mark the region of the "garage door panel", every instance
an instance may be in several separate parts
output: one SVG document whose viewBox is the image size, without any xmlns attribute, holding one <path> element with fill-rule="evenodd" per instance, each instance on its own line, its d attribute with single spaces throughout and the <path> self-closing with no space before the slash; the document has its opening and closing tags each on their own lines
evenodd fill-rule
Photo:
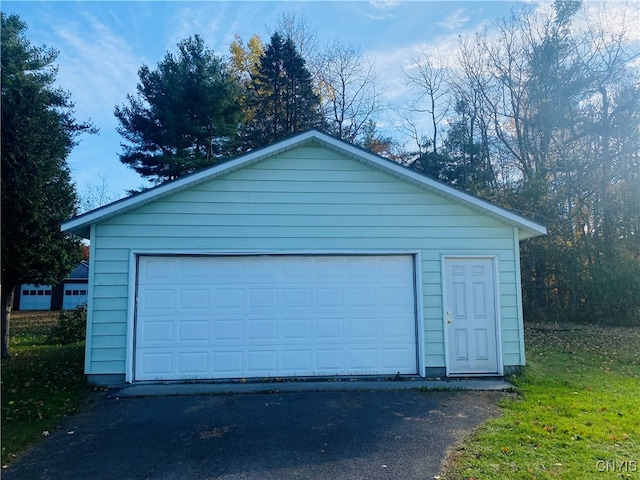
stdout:
<svg viewBox="0 0 640 480">
<path fill-rule="evenodd" d="M 317 339 L 325 340 L 330 339 L 340 340 L 344 337 L 343 330 L 343 322 L 341 318 L 318 318 L 315 323 L 316 328 L 315 335 Z"/>
<path fill-rule="evenodd" d="M 283 319 L 282 326 L 282 336 L 283 340 L 290 340 L 298 342 L 303 341 L 307 344 L 311 335 L 311 320 L 306 318 L 291 318 L 287 319 Z"/>
<path fill-rule="evenodd" d="M 179 279 L 186 283 L 195 283 L 206 284 L 210 283 L 213 278 L 213 272 L 209 267 L 206 262 L 202 262 L 196 257 L 191 258 L 187 257 L 183 257 L 175 259 L 179 267 Z"/>
<path fill-rule="evenodd" d="M 370 279 L 375 276 L 376 272 L 376 264 L 371 262 L 365 257 L 358 258 L 354 257 L 347 260 L 347 268 L 349 277 L 363 277 L 367 279 Z"/>
<path fill-rule="evenodd" d="M 282 352 L 282 371 L 289 375 L 307 375 L 312 371 L 311 362 L 311 353 L 309 350 L 295 349 L 290 350 L 284 349 Z"/>
<path fill-rule="evenodd" d="M 348 289 L 348 306 L 351 308 L 358 308 L 369 309 L 376 306 L 376 289 L 372 287 L 361 288 L 353 287 Z"/>
<path fill-rule="evenodd" d="M 250 261 L 245 263 L 245 279 L 251 280 L 252 279 L 263 281 L 267 280 L 274 282 L 278 280 L 278 267 L 277 263 L 273 262 L 271 257 L 255 257 Z"/>
<path fill-rule="evenodd" d="M 395 287 L 390 287 L 380 288 L 376 296 L 380 308 L 404 308 L 413 301 L 413 292 L 405 285 Z"/>
<path fill-rule="evenodd" d="M 278 307 L 278 290 L 274 288 L 249 288 L 248 293 L 248 308 L 253 309 L 272 309 Z"/>
<path fill-rule="evenodd" d="M 320 348 L 315 351 L 316 367 L 316 371 L 323 373 L 330 374 L 333 372 L 340 372 L 345 370 L 344 351 L 340 349 L 330 348 Z"/>
<path fill-rule="evenodd" d="M 205 349 L 204 351 L 186 352 L 182 352 L 177 355 L 177 369 L 178 373 L 186 377 L 191 376 L 197 377 L 206 376 L 210 370 L 209 359 L 209 354 Z"/>
<path fill-rule="evenodd" d="M 253 341 L 268 341 L 270 342 L 278 338 L 278 322 L 276 318 L 270 319 L 261 318 L 263 319 L 248 320 L 248 340 Z"/>
<path fill-rule="evenodd" d="M 315 290 L 316 298 L 315 306 L 320 309 L 335 308 L 341 308 L 344 306 L 343 297 L 343 290 L 339 288 L 322 287 Z"/>
<path fill-rule="evenodd" d="M 248 376 L 277 375 L 278 371 L 278 353 L 276 349 L 266 350 L 255 350 L 253 349 L 247 353 L 247 368 Z"/>
<path fill-rule="evenodd" d="M 343 278 L 344 274 L 343 272 L 344 268 L 344 259 L 337 257 L 322 257 L 317 259 L 315 266 L 315 274 L 318 279 L 327 281 L 327 280 L 332 278 L 337 279 Z"/>
<path fill-rule="evenodd" d="M 147 321 L 144 321 L 139 330 L 138 341 L 150 345 L 156 343 L 173 344 L 174 340 L 173 327 L 173 321 L 160 321 L 156 319 L 151 319 Z"/>
<path fill-rule="evenodd" d="M 134 355 L 134 380 L 181 380 L 193 378 L 230 378 L 276 376 L 351 375 L 417 373 L 413 258 L 409 256 L 277 256 L 241 257 L 171 257 L 167 258 L 140 257 Z"/>
<path fill-rule="evenodd" d="M 159 257 L 150 258 L 146 261 L 144 270 L 139 270 L 139 282 L 147 285 L 162 284 L 162 285 L 173 282 L 177 278 L 178 257 L 167 257 L 165 258 Z"/>
<path fill-rule="evenodd" d="M 178 308 L 183 311 L 194 310 L 203 310 L 205 311 L 211 308 L 212 299 L 212 295 L 209 289 L 184 288 L 179 291 L 179 299 Z"/>
<path fill-rule="evenodd" d="M 190 321 L 181 321 L 178 325 L 178 342 L 209 342 L 210 338 L 209 329 L 210 322 L 206 320 L 192 320 Z"/>
<path fill-rule="evenodd" d="M 402 317 L 393 316 L 395 317 L 386 317 L 381 319 L 381 326 L 382 336 L 390 341 L 397 339 L 401 341 L 408 336 L 415 334 L 415 325 L 408 325 Z"/>
<path fill-rule="evenodd" d="M 229 351 L 217 351 L 213 353 L 213 365 L 212 372 L 214 377 L 217 376 L 221 378 L 235 378 L 242 377 L 244 372 L 243 363 L 243 351 L 231 350 Z"/>
<path fill-rule="evenodd" d="M 404 348 L 382 348 L 379 354 L 381 361 L 385 368 L 392 372 L 396 370 L 400 373 L 404 373 L 404 370 L 411 361 L 415 362 L 415 353 L 412 349 Z"/>
<path fill-rule="evenodd" d="M 222 342 L 227 341 L 236 341 L 244 339 L 244 323 L 242 319 L 220 319 L 214 322 L 214 329 L 213 340 Z"/>
<path fill-rule="evenodd" d="M 215 293 L 215 308 L 217 309 L 234 310 L 242 310 L 244 307 L 244 290 L 237 288 L 235 289 L 218 289 Z"/>
<path fill-rule="evenodd" d="M 140 350 L 137 356 L 137 362 L 139 362 L 141 371 L 145 372 L 145 375 L 152 379 L 156 378 L 161 379 L 173 374 L 175 370 L 173 363 L 173 352 L 164 352 L 156 353 Z"/>
<path fill-rule="evenodd" d="M 375 318 L 369 317 L 362 318 L 351 318 L 347 320 L 348 335 L 351 340 L 363 339 L 366 341 L 377 338 L 379 332 L 378 323 Z"/>
<path fill-rule="evenodd" d="M 292 309 L 306 309 L 310 306 L 311 300 L 311 291 L 307 288 L 288 288 L 286 287 L 282 289 L 282 305 L 283 309 L 291 310 Z"/>
<path fill-rule="evenodd" d="M 143 294 L 138 297 L 141 304 L 141 307 L 144 312 L 154 312 L 154 314 L 162 313 L 169 314 L 174 310 L 175 301 L 174 300 L 175 289 L 163 289 L 149 288 L 144 290 Z"/>
<path fill-rule="evenodd" d="M 349 365 L 351 369 L 360 370 L 376 370 L 378 366 L 378 350 L 373 348 L 366 349 L 351 349 L 349 352 Z"/>
</svg>

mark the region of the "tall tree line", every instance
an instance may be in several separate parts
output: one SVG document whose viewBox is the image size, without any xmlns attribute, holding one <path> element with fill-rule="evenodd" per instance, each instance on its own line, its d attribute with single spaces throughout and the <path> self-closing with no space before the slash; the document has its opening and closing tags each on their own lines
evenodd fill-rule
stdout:
<svg viewBox="0 0 640 480">
<path fill-rule="evenodd" d="M 527 316 L 616 323 L 640 323 L 640 78 L 638 66 L 640 50 L 618 19 L 606 17 L 612 13 L 601 5 L 600 21 L 587 21 L 580 2 L 556 1 L 551 12 L 541 13 L 529 5 L 473 37 L 460 39 L 457 63 L 446 71 L 419 70 L 430 74 L 428 83 L 414 73 L 408 80 L 430 85 L 445 72 L 451 112 L 447 124 L 436 125 L 446 132 L 441 139 L 442 147 L 436 151 L 434 137 L 432 149 L 414 156 L 414 167 L 547 224 L 549 235 L 523 243 L 522 272 L 525 307 Z M 434 90 L 423 90 L 421 94 L 432 101 Z"/>
<path fill-rule="evenodd" d="M 118 131 L 124 139 L 120 161 L 132 168 L 142 176 L 156 184 L 183 176 L 201 168 L 310 128 L 320 128 L 348 141 L 361 144 L 389 145 L 389 141 L 378 134 L 375 127 L 375 115 L 381 111 L 381 89 L 376 78 L 374 66 L 362 53 L 360 48 L 335 40 L 321 52 L 315 48 L 315 32 L 303 17 L 285 12 L 267 43 L 255 34 L 246 43 L 238 36 L 231 42 L 227 59 L 207 48 L 202 36 L 196 35 L 179 42 L 177 55 L 169 51 L 154 69 L 144 64 L 139 70 L 137 92 L 127 96 L 125 104 L 116 106 L 114 112 L 119 124 Z"/>
<path fill-rule="evenodd" d="M 600 17 L 588 16 L 580 2 L 557 0 L 547 12 L 530 3 L 474 35 L 460 38 L 455 62 L 427 50 L 412 58 L 412 64 L 404 68 L 407 83 L 416 91 L 416 99 L 401 115 L 401 129 L 415 142 L 416 150 L 398 149 L 396 142 L 377 133 L 376 118 L 384 109 L 374 67 L 359 48 L 336 40 L 319 48 L 314 30 L 304 19 L 285 13 L 267 43 L 254 35 L 245 45 L 239 37 L 231 44 L 228 62 L 209 53 L 226 88 L 216 92 L 215 101 L 239 107 L 240 112 L 231 109 L 226 136 L 206 135 L 206 143 L 216 142 L 216 155 L 201 157 L 209 164 L 312 127 L 322 128 L 344 140 L 361 145 L 447 183 L 493 201 L 547 225 L 549 235 L 522 244 L 522 278 L 527 316 L 624 323 L 640 322 L 640 160 L 640 114 L 639 49 L 618 19 L 605 17 L 614 11 L 600 4 Z M 141 145 L 137 130 L 128 131 L 127 115 L 145 102 L 130 96 L 131 107 L 117 109 L 125 139 Z M 156 176 L 155 181 L 181 176 L 204 164 L 181 159 L 175 163 L 187 167 L 171 176 Z M 155 81 L 163 87 L 175 82 L 160 63 Z M 186 148 L 163 148 L 169 155 L 182 156 L 201 150 L 194 144 Z M 429 134 L 420 133 L 415 115 L 426 116 L 431 125 Z M 146 98 L 158 120 L 163 106 Z M 140 84 L 152 77 L 148 68 L 142 67 Z M 193 56 L 203 55 L 202 48 L 189 52 Z M 126 146 L 123 162 L 134 149 Z"/>
<path fill-rule="evenodd" d="M 601 4 L 600 19 L 585 15 L 581 2 L 556 1 L 550 11 L 541 13 L 537 5 L 528 5 L 474 35 L 460 38 L 455 62 L 424 51 L 404 69 L 408 84 L 416 88 L 416 99 L 403 117 L 404 129 L 417 145 L 414 150 L 398 148 L 396 140 L 380 135 L 375 123 L 384 108 L 374 66 L 359 48 L 336 40 L 319 47 L 313 30 L 305 20 L 286 14 L 266 43 L 255 34 L 246 44 L 236 37 L 226 57 L 212 52 L 198 34 L 182 41 L 153 68 L 141 66 L 137 91 L 114 109 L 124 141 L 121 161 L 156 183 L 172 179 L 314 126 L 546 224 L 548 236 L 522 243 L 522 273 L 526 316 L 634 324 L 640 321 L 640 111 L 639 51 L 619 18 L 606 18 L 613 11 Z M 50 157 L 63 161 L 78 133 L 92 130 L 89 125 L 74 123 L 68 95 L 49 88 L 54 71 L 34 77 L 53 104 L 44 107 L 47 115 L 62 112 L 66 138 Z M 3 39 L 3 183 L 11 166 L 4 167 L 7 152 L 10 98 L 4 94 L 20 76 L 5 77 L 13 66 L 8 33 Z M 433 126 L 428 135 L 419 133 L 413 114 L 424 113 Z M 56 55 L 33 51 L 43 71 Z M 62 185 L 70 180 L 62 161 Z"/>
</svg>

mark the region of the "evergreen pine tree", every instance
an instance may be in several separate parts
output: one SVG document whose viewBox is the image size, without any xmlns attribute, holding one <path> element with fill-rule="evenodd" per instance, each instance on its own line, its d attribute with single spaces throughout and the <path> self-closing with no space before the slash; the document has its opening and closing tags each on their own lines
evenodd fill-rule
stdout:
<svg viewBox="0 0 640 480">
<path fill-rule="evenodd" d="M 266 145 L 284 137 L 309 128 L 322 126 L 319 96 L 314 92 L 311 75 L 305 65 L 305 61 L 297 51 L 294 43 L 290 38 L 283 40 L 279 33 L 274 33 L 260 60 L 256 71 L 252 76 L 248 94 L 248 103 L 251 110 L 250 120 L 244 127 L 245 145 L 250 148 Z"/>
<path fill-rule="evenodd" d="M 230 77 L 222 60 L 205 47 L 203 39 L 196 35 L 178 43 L 178 54 L 167 53 L 163 61 L 159 63 L 156 70 L 150 70 L 145 64 L 139 71 L 139 82 L 136 95 L 127 95 L 128 105 L 115 107 L 115 114 L 120 124 L 118 131 L 130 144 L 124 146 L 119 160 L 155 183 L 177 178 L 217 162 L 223 158 L 234 153 L 237 129 L 240 114 L 235 83 Z"/>
</svg>

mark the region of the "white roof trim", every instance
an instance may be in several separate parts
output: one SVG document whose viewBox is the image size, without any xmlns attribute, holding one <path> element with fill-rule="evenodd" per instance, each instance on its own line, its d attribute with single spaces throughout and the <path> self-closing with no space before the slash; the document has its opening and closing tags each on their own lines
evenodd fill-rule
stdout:
<svg viewBox="0 0 640 480">
<path fill-rule="evenodd" d="M 88 238 L 90 225 L 97 223 L 140 207 L 161 198 L 174 194 L 228 173 L 308 143 L 315 142 L 357 161 L 396 177 L 474 210 L 519 228 L 520 240 L 546 234 L 546 228 L 530 220 L 508 211 L 491 203 L 431 179 L 375 154 L 316 130 L 310 130 L 262 148 L 257 149 L 226 162 L 222 163 L 129 197 L 117 201 L 68 220 L 62 223 L 61 230 Z"/>
</svg>

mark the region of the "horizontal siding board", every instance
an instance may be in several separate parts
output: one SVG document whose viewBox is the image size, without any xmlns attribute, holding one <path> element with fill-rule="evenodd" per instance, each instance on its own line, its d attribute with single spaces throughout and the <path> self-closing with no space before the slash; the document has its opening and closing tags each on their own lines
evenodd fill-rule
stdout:
<svg viewBox="0 0 640 480">
<path fill-rule="evenodd" d="M 304 199 L 304 203 L 329 205 L 336 204 L 346 205 L 355 204 L 370 205 L 372 200 L 371 195 L 358 192 L 342 192 L 329 194 L 322 192 L 236 192 L 232 194 L 235 202 L 239 203 L 260 204 L 287 204 Z M 418 203 L 423 199 L 425 193 L 418 191 L 408 193 L 378 192 L 376 203 L 384 204 L 407 205 Z M 214 201 L 218 198 L 228 198 L 231 194 L 217 195 L 212 192 L 189 190 L 175 195 L 170 201 L 186 203 L 202 203 Z"/>
<path fill-rule="evenodd" d="M 442 344 L 434 343 L 427 343 L 425 346 L 425 350 L 426 366 L 444 366 L 445 362 L 444 346 Z"/>
<path fill-rule="evenodd" d="M 124 345 L 120 347 L 102 348 L 97 348 L 94 346 L 92 350 L 92 362 L 101 361 L 124 361 L 125 355 L 125 349 Z"/>
<path fill-rule="evenodd" d="M 129 261 L 95 261 L 95 267 L 96 271 L 100 271 L 102 273 L 128 273 L 129 267 Z"/>
<path fill-rule="evenodd" d="M 416 217 L 426 216 L 431 217 L 474 217 L 473 213 L 469 210 L 453 204 L 430 204 L 428 198 L 416 205 L 404 205 L 400 207 L 392 204 L 375 203 L 370 201 L 356 204 L 320 203 L 304 203 L 289 204 L 280 202 L 276 203 L 263 203 L 258 205 L 251 203 L 234 203 L 230 195 L 221 200 L 211 199 L 205 203 L 196 203 L 162 200 L 140 208 L 129 214 L 115 217 L 104 223 L 117 223 L 120 218 L 131 215 L 149 215 L 156 214 L 179 215 L 186 212 L 193 214 L 222 215 L 320 215 L 330 214 L 336 216 L 381 215 L 390 215 Z M 479 216 L 477 221 L 483 225 L 501 225 L 498 221 L 484 217 Z M 442 218 L 438 218 L 432 221 L 447 221 Z M 178 217 L 174 216 L 173 221 Z"/>
<path fill-rule="evenodd" d="M 430 331 L 425 333 L 426 341 L 430 343 L 443 343 L 444 341 L 444 333 L 441 329 L 437 331 Z"/>
<path fill-rule="evenodd" d="M 143 226 L 162 227 L 169 225 L 184 227 L 209 225 L 221 228 L 240 226 L 290 226 L 301 227 L 305 226 L 374 227 L 413 227 L 417 224 L 426 227 L 444 229 L 471 228 L 481 228 L 493 234 L 500 225 L 488 225 L 478 217 L 466 216 L 448 216 L 436 219 L 431 216 L 422 216 L 417 219 L 413 216 L 405 215 L 376 214 L 372 215 L 356 214 L 348 214 L 343 210 L 339 212 L 328 213 L 323 210 L 312 214 L 308 212 L 294 214 L 288 213 L 273 213 L 262 215 L 252 212 L 248 212 L 240 214 L 176 213 L 133 214 L 126 216 L 122 216 L 109 223 L 108 228 L 135 226 Z M 95 261 L 103 261 L 122 260 L 119 258 L 97 259 Z M 508 235 L 507 229 L 502 234 Z"/>
<path fill-rule="evenodd" d="M 134 237 L 123 236 L 105 237 L 96 238 L 96 248 L 100 248 L 104 244 L 126 249 L 146 250 L 157 249 L 174 250 L 178 249 L 191 250 L 203 249 L 236 251 L 242 249 L 261 251 L 270 250 L 276 251 L 294 249 L 299 251 L 314 250 L 351 249 L 355 250 L 372 249 L 386 250 L 421 249 L 426 247 L 430 250 L 445 251 L 451 253 L 458 251 L 467 254 L 474 251 L 474 244 L 479 250 L 488 251 L 506 248 L 511 241 L 506 239 L 430 239 L 399 237 L 393 237 L 389 231 L 389 236 L 371 237 L 360 237 L 356 235 L 352 237 L 294 238 L 283 236 L 275 238 L 271 237 L 240 238 L 232 237 Z M 254 234 L 260 233 L 256 230 Z"/>
<path fill-rule="evenodd" d="M 515 341 L 510 341 L 504 342 L 504 340 L 502 344 L 503 346 L 503 351 L 504 355 L 515 355 L 519 354 L 519 351 L 520 347 L 519 342 Z"/>
<path fill-rule="evenodd" d="M 249 252 L 296 253 L 332 251 L 420 251 L 421 287 L 425 361 L 427 366 L 444 367 L 444 329 L 442 316 L 441 255 L 490 255 L 498 257 L 500 309 L 506 360 L 520 351 L 516 267 L 512 228 L 419 187 L 323 148 L 314 146 L 295 149 L 235 171 L 224 176 L 152 202 L 128 213 L 111 218 L 96 226 L 92 252 L 94 262 L 92 332 L 89 373 L 124 373 L 127 326 L 129 266 L 131 251 L 212 253 Z"/>
<path fill-rule="evenodd" d="M 514 294 L 504 295 L 506 294 L 501 294 L 500 299 L 500 303 L 503 308 L 508 307 L 517 307 L 517 299 L 515 295 Z"/>
<path fill-rule="evenodd" d="M 103 273 L 98 270 L 96 265 L 96 271 L 94 277 L 94 286 L 107 286 L 126 285 L 128 281 L 128 273 Z"/>
<path fill-rule="evenodd" d="M 359 162 L 351 161 L 336 153 L 330 152 L 322 148 L 301 148 L 294 151 L 282 153 L 265 161 L 257 163 L 251 167 L 252 170 L 279 170 L 284 172 L 301 170 L 306 171 L 338 170 L 343 171 L 367 171 L 371 169 Z M 238 173 L 245 173 L 249 168 L 245 168 L 235 171 Z"/>
<path fill-rule="evenodd" d="M 94 257 L 95 262 L 110 261 L 128 261 L 128 252 L 125 250 L 114 248 L 109 248 L 105 247 L 105 248 L 96 249 L 91 252 Z M 118 217 L 119 218 L 126 218 L 126 216 Z"/>
<path fill-rule="evenodd" d="M 423 309 L 423 314 L 425 319 L 436 319 L 441 322 L 442 316 L 442 308 L 440 307 L 428 307 Z"/>
<path fill-rule="evenodd" d="M 508 327 L 513 328 L 514 325 L 512 323 L 508 323 L 517 319 L 517 315 L 518 311 L 516 306 L 501 306 L 500 314 L 503 320 L 503 324 Z"/>
<path fill-rule="evenodd" d="M 102 323 L 109 324 L 120 324 L 125 325 L 126 323 L 127 314 L 126 310 L 96 310 L 94 309 L 92 313 L 92 321 L 94 325 Z"/>
<path fill-rule="evenodd" d="M 429 283 L 423 282 L 423 295 L 428 296 L 433 296 L 440 297 L 442 294 L 442 287 L 440 283 Z"/>
<path fill-rule="evenodd" d="M 128 302 L 126 297 L 105 298 L 101 298 L 97 297 L 99 298 L 94 298 L 94 310 L 117 310 L 126 309 Z"/>
<path fill-rule="evenodd" d="M 441 309 L 437 309 L 440 313 L 438 318 L 429 318 L 425 319 L 424 324 L 425 328 L 425 332 L 442 331 L 443 327 L 443 323 L 442 318 Z"/>
<path fill-rule="evenodd" d="M 125 337 L 121 335 L 94 335 L 92 345 L 94 349 L 111 349 L 115 348 L 120 349 L 125 347 Z"/>
<path fill-rule="evenodd" d="M 513 329 L 509 328 L 510 329 L 503 329 L 502 332 L 502 339 L 503 343 L 511 342 L 515 342 L 518 343 L 519 341 L 519 333 L 517 329 Z"/>
<path fill-rule="evenodd" d="M 126 298 L 128 293 L 128 289 L 126 285 L 99 285 L 94 287 L 94 298 Z"/>
<path fill-rule="evenodd" d="M 125 364 L 124 360 L 111 361 L 105 360 L 98 360 L 96 361 L 91 361 L 89 364 L 89 371 L 86 373 L 95 374 L 120 374 L 124 373 L 125 369 Z"/>
<path fill-rule="evenodd" d="M 362 239 L 362 226 L 357 226 L 348 225 L 336 226 L 321 223 L 313 225 L 240 225 L 236 226 L 182 225 L 178 228 L 169 228 L 157 225 L 132 225 L 124 227 L 115 225 L 105 225 L 101 230 L 102 238 L 113 237 L 121 237 L 125 232 L 127 236 L 139 238 L 163 238 L 170 239 L 191 236 L 221 238 L 246 238 L 250 236 L 255 236 L 259 238 L 331 238 Z M 386 225 L 381 222 L 375 225 L 370 225 L 372 238 L 389 238 L 394 235 L 434 242 L 440 240 L 455 241 L 461 244 L 471 238 L 475 241 L 482 240 L 502 241 L 504 246 L 513 240 L 505 236 L 503 228 L 496 228 L 450 227 L 445 229 L 416 225 L 412 227 L 390 224 Z M 126 272 L 128 265 L 120 262 L 105 262 L 105 266 L 99 270 L 106 272 L 105 268 L 119 269 L 113 271 Z"/>
<path fill-rule="evenodd" d="M 517 352 L 504 352 L 503 356 L 504 360 L 504 365 L 507 366 L 513 366 L 520 365 L 520 354 Z"/>
<path fill-rule="evenodd" d="M 126 322 L 120 322 L 118 323 L 94 323 L 93 328 L 93 334 L 94 338 L 101 336 L 118 336 L 124 339 L 126 332 Z"/>
<path fill-rule="evenodd" d="M 210 182 L 202 184 L 190 190 L 194 191 L 212 193 L 262 192 L 283 192 L 303 194 L 311 189 L 317 193 L 353 193 L 366 192 L 395 193 L 407 192 L 411 186 L 397 182 L 392 177 L 382 176 L 377 172 L 342 172 L 338 178 L 333 172 L 325 171 L 317 171 L 312 173 L 291 171 L 287 172 L 261 171 L 260 178 L 242 178 L 235 173 L 214 183 Z"/>
</svg>

